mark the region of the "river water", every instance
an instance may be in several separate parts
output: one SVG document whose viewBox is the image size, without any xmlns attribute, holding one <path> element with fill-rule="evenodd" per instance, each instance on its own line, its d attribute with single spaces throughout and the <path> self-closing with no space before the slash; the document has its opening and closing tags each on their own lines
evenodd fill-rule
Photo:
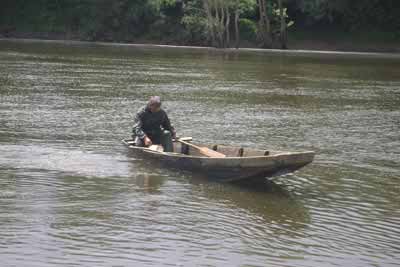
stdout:
<svg viewBox="0 0 400 267">
<path fill-rule="evenodd" d="M 0 266 L 7 266 L 354 266 L 399 266 L 400 258 L 400 59 L 375 55 L 233 52 L 220 52 L 213 50 L 83 44 L 0 41 Z M 188 174 L 155 166 L 129 155 L 120 140 L 130 135 L 133 116 L 150 95 L 160 95 L 179 136 L 192 136 L 199 142 L 229 144 L 280 150 L 313 150 L 318 152 L 314 162 L 295 174 L 274 178 L 273 183 L 254 187 L 215 183 Z"/>
</svg>

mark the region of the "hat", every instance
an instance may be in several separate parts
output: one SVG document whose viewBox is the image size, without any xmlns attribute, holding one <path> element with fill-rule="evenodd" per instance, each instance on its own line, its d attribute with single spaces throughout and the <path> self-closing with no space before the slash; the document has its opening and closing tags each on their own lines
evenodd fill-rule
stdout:
<svg viewBox="0 0 400 267">
<path fill-rule="evenodd" d="M 161 106 L 161 100 L 159 96 L 151 96 L 148 102 L 148 106 Z"/>
</svg>

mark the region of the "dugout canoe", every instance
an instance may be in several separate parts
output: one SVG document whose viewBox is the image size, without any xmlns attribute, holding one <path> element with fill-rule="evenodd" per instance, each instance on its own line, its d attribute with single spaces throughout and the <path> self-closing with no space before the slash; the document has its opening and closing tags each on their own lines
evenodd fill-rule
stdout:
<svg viewBox="0 0 400 267">
<path fill-rule="evenodd" d="M 164 152 L 157 149 L 136 146 L 134 140 L 127 139 L 122 141 L 128 148 L 133 153 L 142 158 L 153 160 L 173 168 L 190 171 L 207 177 L 214 180 L 228 182 L 255 179 L 261 180 L 270 177 L 291 173 L 299 169 L 312 162 L 316 153 L 312 151 L 298 152 L 290 152 L 266 150 L 222 145 L 207 145 L 191 143 L 196 145 L 192 146 L 178 141 L 173 142 L 174 152 Z M 225 157 L 212 157 L 204 155 L 202 151 L 199 151 L 198 147 L 207 148 L 222 153 Z"/>
</svg>

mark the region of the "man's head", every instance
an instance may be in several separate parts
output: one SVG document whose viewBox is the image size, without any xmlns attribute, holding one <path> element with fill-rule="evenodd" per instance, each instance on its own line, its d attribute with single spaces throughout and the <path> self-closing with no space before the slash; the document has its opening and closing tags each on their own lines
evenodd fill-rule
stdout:
<svg viewBox="0 0 400 267">
<path fill-rule="evenodd" d="M 149 100 L 147 105 L 151 112 L 156 112 L 160 111 L 161 107 L 161 100 L 159 96 L 151 96 Z"/>
</svg>

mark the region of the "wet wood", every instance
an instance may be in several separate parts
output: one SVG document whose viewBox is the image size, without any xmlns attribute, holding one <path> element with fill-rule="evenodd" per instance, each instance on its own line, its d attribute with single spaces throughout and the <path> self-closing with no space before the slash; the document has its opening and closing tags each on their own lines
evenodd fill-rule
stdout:
<svg viewBox="0 0 400 267">
<path fill-rule="evenodd" d="M 202 155 L 213 158 L 222 158 L 226 157 L 226 155 L 222 153 L 215 151 L 206 147 L 200 147 L 188 142 L 181 140 L 183 139 L 178 139 L 178 143 L 179 142 L 193 148 L 198 150 Z"/>
<path fill-rule="evenodd" d="M 187 146 L 185 141 L 181 142 L 176 141 L 173 143 L 174 147 L 174 152 L 161 152 L 147 148 L 140 147 L 136 147 L 134 141 L 130 140 L 123 140 L 123 143 L 134 153 L 142 157 L 154 160 L 167 166 L 182 170 L 188 170 L 215 180 L 226 182 L 253 179 L 263 179 L 274 176 L 281 175 L 293 172 L 312 162 L 315 155 L 314 151 L 296 152 L 291 152 L 275 151 L 260 149 L 252 149 L 248 148 L 217 145 L 206 146 L 189 143 L 191 146 Z M 213 146 L 221 152 L 225 152 L 225 157 L 208 157 L 192 146 L 198 147 L 205 147 L 212 151 Z"/>
</svg>

